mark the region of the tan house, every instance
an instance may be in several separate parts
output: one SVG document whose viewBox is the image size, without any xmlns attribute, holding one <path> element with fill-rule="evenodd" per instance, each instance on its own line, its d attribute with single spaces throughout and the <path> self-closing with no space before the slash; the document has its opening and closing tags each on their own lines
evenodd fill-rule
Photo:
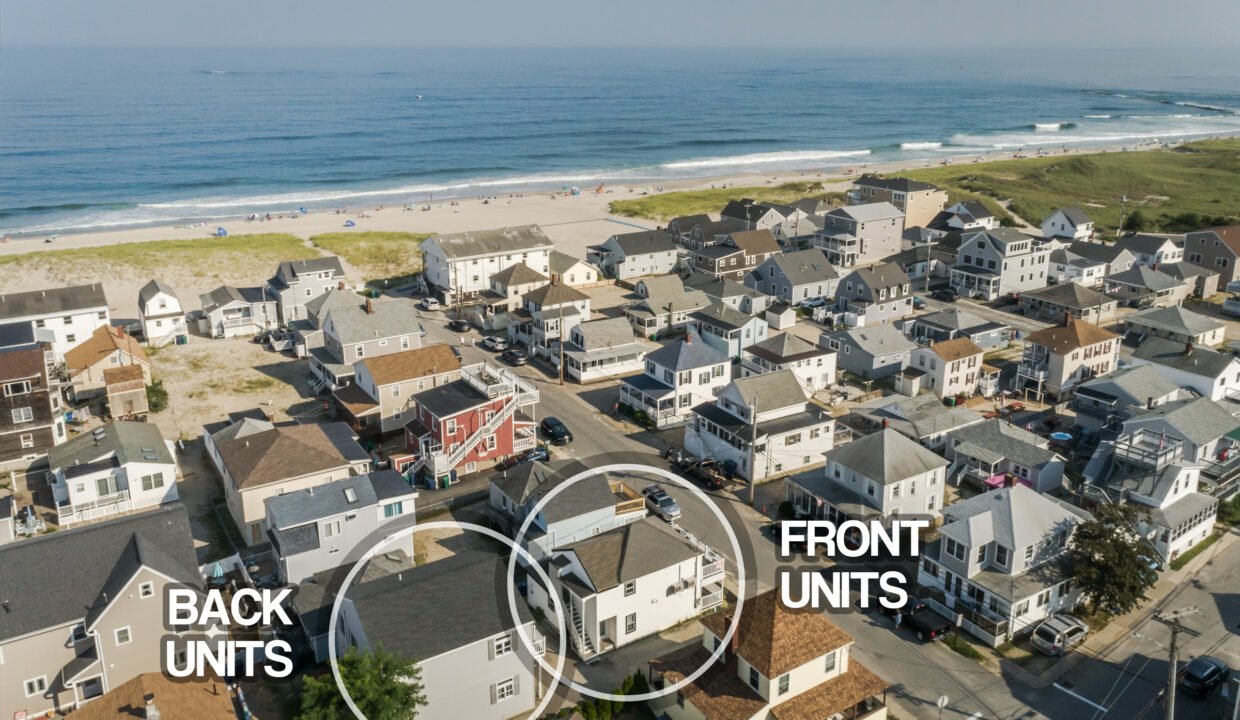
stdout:
<svg viewBox="0 0 1240 720">
<path fill-rule="evenodd" d="M 342 422 L 315 424 L 275 425 L 268 421 L 246 417 L 214 432 L 203 433 L 208 454 L 221 476 L 228 508 L 245 542 L 251 546 L 266 540 L 265 498 L 313 487 L 369 471 L 370 457 L 358 443 L 352 428 Z"/>
<path fill-rule="evenodd" d="M 1060 400 L 1065 399 L 1067 392 L 1082 382 L 1114 371 L 1119 363 L 1120 337 L 1112 332 L 1080 320 L 1068 319 L 1064 325 L 1036 331 L 1026 336 L 1024 352 L 1014 382 L 1014 389 L 1020 392 L 1034 391 L 1039 397 L 1044 393 Z"/>
<path fill-rule="evenodd" d="M 961 394 L 970 396 L 978 392 L 983 379 L 990 377 L 983 365 L 984 350 L 967 338 L 956 338 L 916 349 L 912 353 L 910 367 L 925 373 L 920 385 L 941 399 Z"/>
<path fill-rule="evenodd" d="M 711 662 L 711 655 L 719 648 L 733 618 L 734 608 L 702 617 L 702 641 L 649 662 L 655 690 L 679 683 L 702 667 L 710 668 L 676 693 L 665 695 L 648 703 L 656 715 L 674 720 L 804 720 L 823 718 L 847 718 L 851 720 L 882 720 L 887 717 L 886 692 L 890 685 L 852 657 L 853 638 L 829 621 L 822 612 L 792 611 L 780 603 L 775 589 L 746 600 L 734 636 L 717 661 Z"/>
<path fill-rule="evenodd" d="M 333 395 L 346 421 L 360 435 L 381 435 L 400 430 L 411 419 L 406 413 L 411 395 L 460 379 L 461 361 L 447 344 L 437 344 L 422 348 L 369 359 L 355 364 L 354 383 L 334 391 Z"/>
<path fill-rule="evenodd" d="M 214 677 L 176 680 L 160 672 L 148 672 L 133 678 L 72 713 L 72 720 L 122 720 L 126 718 L 157 718 L 161 720 L 236 720 L 237 714 L 233 707 L 233 694 L 227 684 Z"/>
<path fill-rule="evenodd" d="M 557 250 L 551 250 L 549 257 L 549 265 L 551 280 L 556 283 L 576 288 L 591 287 L 601 283 L 601 271 L 596 267 L 582 260 Z"/>
<path fill-rule="evenodd" d="M 906 227 L 925 227 L 946 207 L 948 200 L 947 192 L 927 183 L 910 180 L 906 178 L 883 178 L 871 175 L 866 175 L 854 181 L 852 190 L 849 194 L 849 200 L 854 204 L 887 202 L 904 212 Z"/>
<path fill-rule="evenodd" d="M 104 370 L 127 365 L 137 365 L 142 368 L 144 382 L 149 384 L 151 377 L 150 371 L 151 365 L 141 343 L 122 329 L 109 326 L 102 326 L 95 330 L 89 338 L 64 354 L 65 362 L 72 387 L 73 396 L 80 400 L 92 398 L 105 393 Z"/>
<path fill-rule="evenodd" d="M 104 369 L 103 373 L 105 389 L 109 411 L 114 418 L 145 414 L 149 411 L 149 403 L 146 391 L 146 373 L 141 365 L 132 364 Z"/>
<path fill-rule="evenodd" d="M 170 583 L 202 588 L 187 512 L 182 504 L 175 505 L 0 546 L 0 588 L 5 588 L 0 635 L 0 714 L 4 718 L 41 717 L 50 711 L 66 712 L 90 700 L 96 699 L 144 674 L 161 672 L 161 642 L 171 631 L 164 627 L 163 588 Z"/>
</svg>

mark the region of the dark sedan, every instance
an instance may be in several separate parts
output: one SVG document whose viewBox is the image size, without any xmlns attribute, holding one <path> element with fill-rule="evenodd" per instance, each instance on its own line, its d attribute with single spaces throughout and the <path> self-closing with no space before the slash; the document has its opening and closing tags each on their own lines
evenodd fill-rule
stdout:
<svg viewBox="0 0 1240 720">
<path fill-rule="evenodd" d="M 547 417 L 540 423 L 540 428 L 544 436 L 548 438 L 553 445 L 564 445 L 573 442 L 573 434 L 565 424 L 557 418 L 553 417 Z"/>
<path fill-rule="evenodd" d="M 513 366 L 525 366 L 528 362 L 528 354 L 521 350 L 510 348 L 503 351 L 500 355 L 501 360 Z"/>
<path fill-rule="evenodd" d="M 1209 656 L 1200 656 L 1190 661 L 1180 672 L 1179 688 L 1188 695 L 1200 698 L 1206 698 L 1230 679 L 1231 670 L 1228 664 L 1217 658 Z"/>
</svg>

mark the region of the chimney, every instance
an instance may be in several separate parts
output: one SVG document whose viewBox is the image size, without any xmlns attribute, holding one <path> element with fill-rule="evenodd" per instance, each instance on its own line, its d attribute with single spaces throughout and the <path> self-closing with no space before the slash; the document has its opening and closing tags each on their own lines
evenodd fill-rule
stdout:
<svg viewBox="0 0 1240 720">
<path fill-rule="evenodd" d="M 1192 340 L 1190 340 L 1185 343 L 1184 355 L 1187 356 L 1192 355 L 1194 347 Z"/>
<path fill-rule="evenodd" d="M 1154 407 L 1154 399 L 1151 395 L 1151 397 L 1147 397 L 1146 408 L 1148 410 L 1152 410 Z"/>
<path fill-rule="evenodd" d="M 345 290 L 345 284 L 344 280 L 340 280 L 337 285 L 337 289 L 341 291 Z"/>
<path fill-rule="evenodd" d="M 882 421 L 882 427 L 884 430 L 889 428 L 889 419 L 887 418 L 883 418 Z"/>
<path fill-rule="evenodd" d="M 373 303 L 372 299 L 367 298 L 365 302 L 365 312 L 369 315 L 373 314 Z"/>
<path fill-rule="evenodd" d="M 1073 319 L 1070 311 L 1065 311 L 1064 326 L 1066 327 L 1071 325 Z"/>
<path fill-rule="evenodd" d="M 144 696 L 145 706 L 143 712 L 143 717 L 147 720 L 160 720 L 160 713 L 154 702 L 156 696 L 152 693 L 149 693 Z"/>
</svg>

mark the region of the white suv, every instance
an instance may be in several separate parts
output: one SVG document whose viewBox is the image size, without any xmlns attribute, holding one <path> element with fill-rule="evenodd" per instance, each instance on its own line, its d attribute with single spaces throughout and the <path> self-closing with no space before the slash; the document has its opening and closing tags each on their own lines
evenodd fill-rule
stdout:
<svg viewBox="0 0 1240 720">
<path fill-rule="evenodd" d="M 1082 621 L 1070 615 L 1064 614 L 1055 614 L 1037 626 L 1030 637 L 1031 644 L 1040 651 L 1048 655 L 1056 656 L 1064 654 L 1082 642 L 1088 634 L 1088 626 Z"/>
</svg>

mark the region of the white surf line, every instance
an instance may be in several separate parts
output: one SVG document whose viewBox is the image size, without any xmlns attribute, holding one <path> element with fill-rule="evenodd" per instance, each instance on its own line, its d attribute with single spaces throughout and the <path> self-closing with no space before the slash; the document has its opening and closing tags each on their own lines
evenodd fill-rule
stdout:
<svg viewBox="0 0 1240 720">
<path fill-rule="evenodd" d="M 1094 702 L 1057 682 L 1054 683 L 1054 687 L 1071 696 L 1095 708 L 1105 714 L 1109 709 L 1107 707 Z"/>
</svg>

